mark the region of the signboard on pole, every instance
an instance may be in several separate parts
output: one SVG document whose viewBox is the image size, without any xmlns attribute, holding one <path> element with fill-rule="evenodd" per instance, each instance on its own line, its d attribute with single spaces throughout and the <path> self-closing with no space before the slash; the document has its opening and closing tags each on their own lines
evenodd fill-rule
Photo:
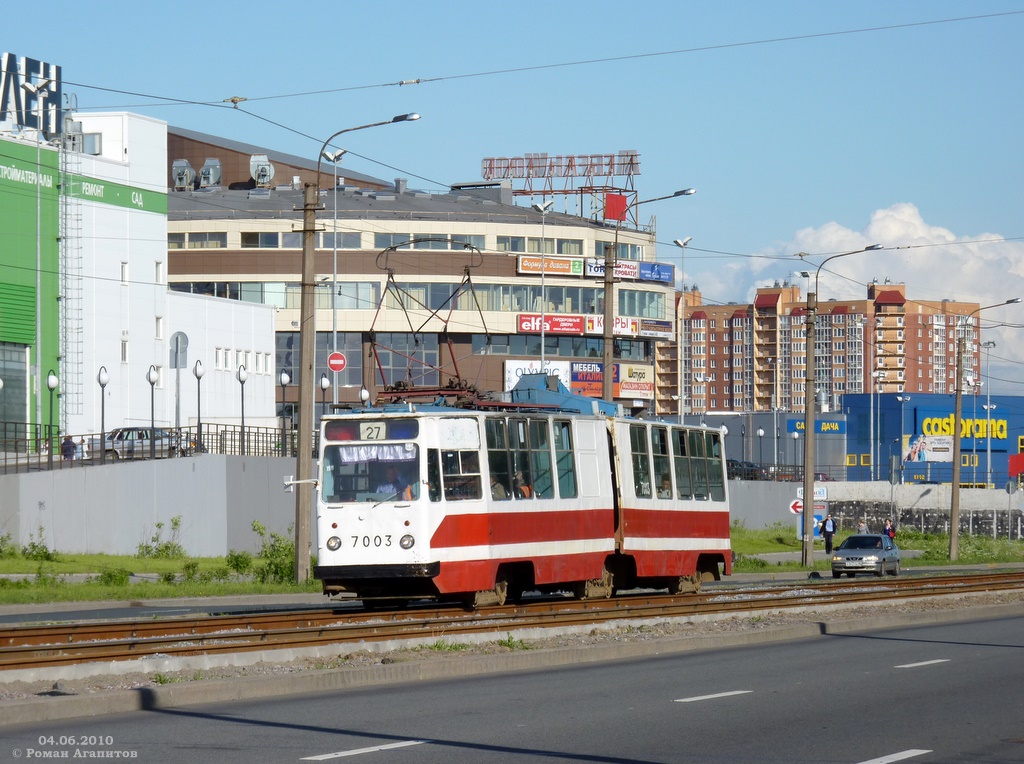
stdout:
<svg viewBox="0 0 1024 764">
<path fill-rule="evenodd" d="M 341 372 L 346 368 L 347 364 L 346 356 L 341 352 L 333 352 L 329 354 L 327 361 L 328 368 L 333 372 Z"/>
</svg>

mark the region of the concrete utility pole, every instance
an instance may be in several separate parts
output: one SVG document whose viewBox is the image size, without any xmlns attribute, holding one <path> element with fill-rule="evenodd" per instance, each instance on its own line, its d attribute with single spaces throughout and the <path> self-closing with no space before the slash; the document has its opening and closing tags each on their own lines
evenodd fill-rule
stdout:
<svg viewBox="0 0 1024 764">
<path fill-rule="evenodd" d="M 313 394 L 315 351 L 315 312 L 314 308 L 315 282 L 315 217 L 318 201 L 318 184 L 307 183 L 304 188 L 303 207 L 303 243 L 300 312 L 300 367 L 298 377 L 299 388 L 298 395 L 299 402 L 296 465 L 296 481 L 313 479 L 313 463 L 312 453 L 313 443 Z M 310 528 L 312 504 L 312 493 L 305 484 L 299 483 L 296 492 L 295 517 L 295 578 L 297 583 L 303 583 L 310 578 Z"/>
</svg>

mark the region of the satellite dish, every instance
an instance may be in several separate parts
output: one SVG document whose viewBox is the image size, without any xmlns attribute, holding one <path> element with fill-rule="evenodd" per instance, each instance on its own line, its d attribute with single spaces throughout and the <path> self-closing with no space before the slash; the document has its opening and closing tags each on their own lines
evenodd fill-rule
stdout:
<svg viewBox="0 0 1024 764">
<path fill-rule="evenodd" d="M 267 155 L 252 155 L 250 158 L 250 170 L 251 176 L 254 180 L 257 187 L 262 188 L 269 188 L 275 173 L 274 166 L 271 164 Z"/>
</svg>

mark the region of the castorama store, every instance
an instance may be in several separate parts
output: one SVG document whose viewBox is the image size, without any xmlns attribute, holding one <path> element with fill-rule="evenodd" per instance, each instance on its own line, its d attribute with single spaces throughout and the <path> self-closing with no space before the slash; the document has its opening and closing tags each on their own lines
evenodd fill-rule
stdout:
<svg viewBox="0 0 1024 764">
<path fill-rule="evenodd" d="M 952 483 L 954 438 L 960 437 L 960 484 L 966 486 L 1002 488 L 1011 477 L 1010 457 L 1021 453 L 1024 442 L 1024 397 L 997 395 L 964 395 L 961 406 L 961 426 L 956 433 L 954 394 L 910 394 L 846 395 L 842 402 L 848 425 L 846 466 L 848 480 L 889 480 L 896 470 L 894 480 L 909 483 Z"/>
</svg>

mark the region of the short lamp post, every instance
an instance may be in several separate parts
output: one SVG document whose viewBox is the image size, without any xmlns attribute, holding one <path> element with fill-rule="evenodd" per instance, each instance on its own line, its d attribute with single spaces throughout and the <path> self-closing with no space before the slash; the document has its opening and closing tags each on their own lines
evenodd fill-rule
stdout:
<svg viewBox="0 0 1024 764">
<path fill-rule="evenodd" d="M 236 378 L 240 385 L 240 423 L 241 427 L 240 446 L 240 454 L 245 457 L 246 453 L 245 411 L 244 386 L 248 376 L 247 371 L 244 365 L 240 365 L 236 373 Z"/>
<path fill-rule="evenodd" d="M 759 447 L 759 470 L 763 470 L 763 437 L 765 432 L 763 428 L 758 428 L 757 432 Z"/>
<path fill-rule="evenodd" d="M 159 380 L 159 373 L 155 365 L 151 364 L 146 374 L 146 378 L 151 387 L 151 417 L 150 440 L 150 459 L 155 459 L 155 443 L 156 439 L 155 424 L 155 386 Z"/>
<path fill-rule="evenodd" d="M 953 443 L 953 453 L 950 512 L 950 538 L 949 555 L 951 563 L 959 559 L 959 527 L 961 454 L 962 402 L 962 391 L 964 384 L 964 357 L 966 350 L 966 334 L 972 317 L 984 310 L 1010 304 L 1019 304 L 1023 299 L 1018 297 L 999 303 L 977 308 L 969 313 L 965 318 L 963 331 L 958 332 L 957 342 L 955 383 L 956 381 Z"/>
<path fill-rule="evenodd" d="M 987 486 L 993 486 L 991 467 L 991 412 L 996 409 L 996 405 L 991 403 L 991 382 L 990 369 L 991 349 L 997 345 L 994 341 L 987 341 L 982 343 L 982 347 L 986 350 L 986 367 L 985 376 L 987 377 L 988 385 L 986 389 L 986 403 L 982 405 L 986 413 L 986 473 L 985 477 Z"/>
<path fill-rule="evenodd" d="M 331 385 L 330 381 L 326 373 L 322 373 L 319 381 L 319 385 L 322 392 L 321 409 L 321 415 L 322 417 L 326 415 L 326 393 Z"/>
<path fill-rule="evenodd" d="M 205 372 L 204 368 L 201 361 L 197 360 L 193 368 L 193 373 L 197 382 L 197 424 L 196 447 L 196 454 L 203 453 L 203 442 L 201 412 L 201 380 Z"/>
<path fill-rule="evenodd" d="M 815 292 L 807 292 L 806 311 L 806 368 L 804 398 L 805 407 L 804 446 L 804 501 L 801 564 L 805 567 L 811 567 L 813 563 L 814 537 L 813 530 L 813 481 L 815 470 L 815 407 L 816 367 L 815 330 L 820 272 L 825 264 L 835 259 L 882 248 L 878 243 L 857 250 L 835 254 L 825 258 L 818 266 L 815 276 Z"/>
<path fill-rule="evenodd" d="M 291 380 L 289 373 L 285 370 L 281 370 L 279 377 L 279 382 L 281 386 L 282 413 L 281 436 L 281 456 L 288 456 L 287 441 L 287 430 L 286 426 L 287 422 L 286 389 Z"/>
<path fill-rule="evenodd" d="M 97 382 L 101 390 L 101 429 L 99 442 L 100 456 L 100 463 L 105 465 L 105 453 L 106 449 L 105 438 L 105 389 L 109 381 L 109 375 L 105 366 L 101 366 L 98 371 L 97 376 Z"/>
<path fill-rule="evenodd" d="M 798 466 L 798 448 L 799 432 L 795 430 L 792 434 L 793 446 L 793 452 L 794 468 Z M 798 471 L 794 469 L 794 473 Z"/>
<path fill-rule="evenodd" d="M 46 381 L 49 392 L 49 421 L 47 437 L 48 451 L 48 469 L 53 469 L 54 437 L 53 430 L 54 402 L 54 392 L 59 384 L 59 379 L 55 371 L 51 369 L 48 372 Z"/>
</svg>

